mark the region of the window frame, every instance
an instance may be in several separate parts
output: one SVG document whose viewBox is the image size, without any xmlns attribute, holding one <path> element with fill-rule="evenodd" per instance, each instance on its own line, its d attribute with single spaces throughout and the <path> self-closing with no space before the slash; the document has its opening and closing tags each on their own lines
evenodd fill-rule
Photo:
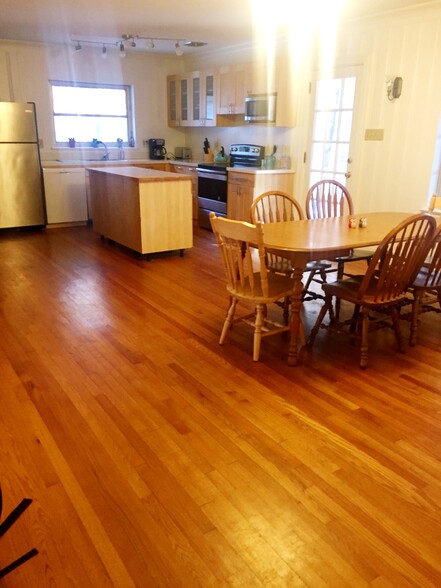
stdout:
<svg viewBox="0 0 441 588">
<path fill-rule="evenodd" d="M 124 147 L 133 146 L 130 138 L 135 137 L 134 129 L 133 86 L 129 84 L 115 84 L 71 81 L 57 80 L 49 80 L 50 89 L 53 135 L 53 143 L 55 148 L 61 148 L 67 145 L 66 141 L 56 141 L 55 122 L 57 116 L 71 116 L 74 118 L 91 116 L 98 117 L 108 117 L 108 114 L 104 115 L 97 113 L 90 113 L 86 115 L 82 115 L 66 113 L 55 113 L 53 102 L 53 93 L 52 89 L 54 86 L 63 87 L 68 87 L 124 90 L 126 99 L 127 141 L 122 142 Z M 91 148 L 92 137 L 90 141 L 76 141 L 75 146 L 81 148 Z M 121 146 L 116 141 L 106 141 L 107 147 L 112 147 L 116 148 Z"/>
</svg>

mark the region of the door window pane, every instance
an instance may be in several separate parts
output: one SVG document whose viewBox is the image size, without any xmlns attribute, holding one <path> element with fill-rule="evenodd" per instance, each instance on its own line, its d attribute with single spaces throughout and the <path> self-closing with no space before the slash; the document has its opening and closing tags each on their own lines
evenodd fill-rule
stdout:
<svg viewBox="0 0 441 588">
<path fill-rule="evenodd" d="M 336 179 L 344 185 L 346 180 L 345 176 L 349 154 L 349 148 L 352 128 L 353 108 L 355 96 L 356 76 L 341 78 L 336 78 L 329 80 L 318 80 L 316 86 L 316 94 L 311 152 L 310 185 L 321 179 Z"/>
</svg>

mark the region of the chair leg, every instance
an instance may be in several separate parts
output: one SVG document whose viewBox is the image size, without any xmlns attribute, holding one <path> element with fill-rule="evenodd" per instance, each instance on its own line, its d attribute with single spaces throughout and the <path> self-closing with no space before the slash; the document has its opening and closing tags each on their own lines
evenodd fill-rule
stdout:
<svg viewBox="0 0 441 588">
<path fill-rule="evenodd" d="M 285 296 L 283 307 L 283 314 L 284 324 L 287 325 L 289 324 L 289 314 L 291 301 L 289 296 L 287 296 L 286 298 Z"/>
<path fill-rule="evenodd" d="M 368 348 L 368 342 L 369 320 L 369 308 L 363 307 L 362 312 L 363 313 L 362 326 L 361 350 L 360 367 L 365 370 L 367 366 Z"/>
<path fill-rule="evenodd" d="M 317 272 L 317 270 L 311 270 L 309 274 L 309 276 L 303 288 L 303 296 L 305 296 L 308 291 L 312 281 Z"/>
<path fill-rule="evenodd" d="M 253 361 L 259 361 L 260 349 L 262 334 L 262 328 L 264 320 L 265 305 L 259 304 L 256 307 L 255 329 L 254 332 L 253 357 Z"/>
<path fill-rule="evenodd" d="M 339 280 L 343 278 L 344 274 L 344 262 L 340 260 L 339 260 L 337 264 L 337 280 Z"/>
<path fill-rule="evenodd" d="M 412 302 L 411 321 L 409 343 L 410 346 L 415 346 L 417 342 L 417 334 L 419 313 L 420 301 L 420 294 L 415 291 L 414 294 L 414 298 Z"/>
<path fill-rule="evenodd" d="M 355 306 L 354 304 L 354 310 L 351 319 L 349 330 L 351 334 L 354 334 L 356 330 L 358 318 L 360 310 L 360 305 L 356 304 Z"/>
<path fill-rule="evenodd" d="M 228 332 L 233 322 L 235 311 L 238 301 L 236 298 L 231 298 L 231 303 L 226 316 L 223 327 L 219 342 L 221 346 L 224 342 Z"/>
<path fill-rule="evenodd" d="M 399 316 L 398 310 L 394 307 L 392 309 L 392 319 L 394 327 L 394 330 L 398 346 L 399 352 L 404 353 L 405 352 L 405 348 L 404 343 L 401 332 Z"/>
<path fill-rule="evenodd" d="M 326 312 L 332 308 L 332 296 L 326 294 L 325 298 L 325 302 L 321 308 L 316 321 L 311 331 L 306 344 L 307 346 L 312 347 L 314 343 L 315 338 L 326 314 Z"/>
</svg>

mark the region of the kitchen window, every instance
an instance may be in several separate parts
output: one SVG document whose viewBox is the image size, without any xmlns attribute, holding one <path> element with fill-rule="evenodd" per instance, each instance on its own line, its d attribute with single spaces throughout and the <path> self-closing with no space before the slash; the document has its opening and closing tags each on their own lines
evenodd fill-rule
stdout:
<svg viewBox="0 0 441 588">
<path fill-rule="evenodd" d="M 77 147 L 89 147 L 94 138 L 103 142 L 108 146 L 119 146 L 116 139 L 122 139 L 125 145 L 131 143 L 134 135 L 133 128 L 132 99 L 132 87 L 128 85 L 117 85 L 54 81 L 50 81 L 52 96 L 53 115 L 56 147 L 62 147 L 67 145 L 70 139 L 74 139 Z"/>
</svg>

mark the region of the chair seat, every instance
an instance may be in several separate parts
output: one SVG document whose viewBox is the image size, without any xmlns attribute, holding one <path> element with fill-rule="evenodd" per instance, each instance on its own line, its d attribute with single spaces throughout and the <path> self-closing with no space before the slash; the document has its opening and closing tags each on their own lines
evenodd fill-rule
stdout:
<svg viewBox="0 0 441 588">
<path fill-rule="evenodd" d="M 234 297 L 244 300 L 251 300 L 257 304 L 262 304 L 270 303 L 285 297 L 289 297 L 292 293 L 293 285 L 291 278 L 285 275 L 273 273 L 268 273 L 268 294 L 264 295 L 262 290 L 260 273 L 254 273 L 254 285 L 252 289 L 248 281 L 241 291 L 227 286 L 227 291 Z"/>
<path fill-rule="evenodd" d="M 355 275 L 348 278 L 329 283 L 323 284 L 322 287 L 326 294 L 329 294 L 348 301 L 354 304 L 363 304 L 363 306 L 376 306 L 385 303 L 380 299 L 378 299 L 377 291 L 378 281 L 377 277 L 372 278 L 363 297 L 363 302 L 359 298 L 359 289 L 365 275 Z M 405 299 L 405 291 L 398 296 L 390 298 L 390 304 L 395 304 L 400 300 Z"/>
<path fill-rule="evenodd" d="M 319 260 L 315 261 L 307 262 L 306 267 L 306 271 L 309 271 L 323 269 L 328 269 L 332 267 L 332 263 L 330 261 L 324 260 Z"/>
<path fill-rule="evenodd" d="M 358 249 L 354 249 L 350 251 L 347 255 L 343 255 L 336 257 L 336 262 L 346 262 L 360 260 L 367 260 L 371 259 L 374 253 L 373 251 L 360 248 Z"/>
</svg>

